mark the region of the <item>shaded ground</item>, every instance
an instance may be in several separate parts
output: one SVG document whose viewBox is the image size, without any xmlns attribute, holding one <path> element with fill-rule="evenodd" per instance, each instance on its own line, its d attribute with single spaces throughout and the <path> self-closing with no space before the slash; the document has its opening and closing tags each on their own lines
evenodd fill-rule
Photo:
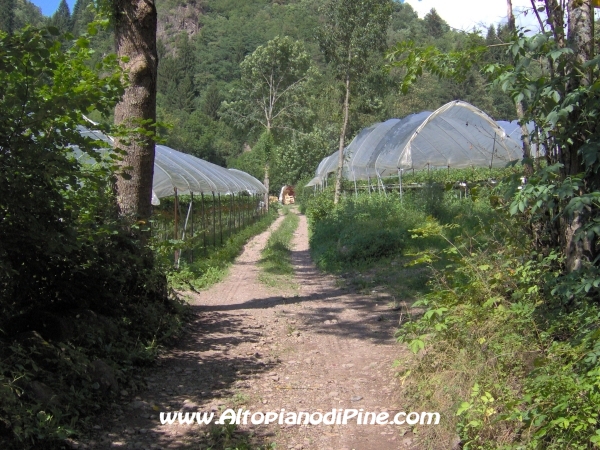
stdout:
<svg viewBox="0 0 600 450">
<path fill-rule="evenodd" d="M 306 218 L 302 215 L 294 240 L 293 262 L 298 290 L 268 288 L 257 282 L 260 253 L 271 231 L 281 224 L 281 216 L 268 231 L 252 239 L 234 265 L 225 281 L 199 294 L 190 294 L 190 300 L 197 315 L 180 345 L 163 355 L 147 380 L 148 390 L 123 405 L 115 405 L 112 415 L 99 420 L 93 439 L 73 444 L 74 447 L 99 449 L 114 448 L 214 449 L 236 447 L 225 442 L 237 442 L 239 448 L 258 448 L 275 444 L 276 449 L 334 449 L 379 450 L 411 448 L 412 436 L 408 426 L 348 425 L 309 425 L 291 426 L 275 424 L 211 428 L 197 426 L 160 425 L 159 411 L 222 411 L 226 408 L 241 408 L 256 412 L 279 411 L 314 411 L 329 412 L 334 408 L 361 408 L 365 411 L 393 413 L 404 409 L 397 401 L 400 397 L 392 363 L 401 356 L 402 348 L 392 339 L 400 316 L 389 307 L 390 299 L 379 293 L 359 294 L 340 286 L 335 277 L 324 275 L 316 269 L 309 256 Z"/>
</svg>

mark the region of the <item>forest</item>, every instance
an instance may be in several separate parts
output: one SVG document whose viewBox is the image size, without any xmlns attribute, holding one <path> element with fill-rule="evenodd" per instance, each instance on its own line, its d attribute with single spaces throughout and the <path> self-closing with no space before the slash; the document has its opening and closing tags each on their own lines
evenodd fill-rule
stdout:
<svg viewBox="0 0 600 450">
<path fill-rule="evenodd" d="M 335 111 L 343 95 L 331 69 L 320 50 L 314 31 L 319 21 L 319 1 L 297 1 L 267 2 L 260 0 L 246 1 L 243 6 L 231 1 L 210 0 L 189 3 L 162 1 L 157 2 L 159 20 L 157 49 L 159 58 L 157 96 L 157 118 L 165 126 L 160 133 L 166 145 L 218 164 L 243 169 L 263 181 L 261 146 L 252 154 L 262 131 L 260 125 L 251 121 L 243 123 L 228 113 L 224 104 L 240 100 L 242 69 L 240 64 L 259 47 L 279 36 L 286 36 L 300 44 L 309 56 L 313 69 L 309 85 L 304 89 L 293 127 L 277 128 L 277 153 L 272 171 L 274 185 L 293 184 L 312 175 L 319 161 L 337 147 L 340 118 Z M 464 100 L 487 112 L 496 120 L 513 120 L 517 118 L 510 97 L 498 87 L 488 88 L 486 78 L 474 69 L 463 80 L 443 79 L 428 74 L 419 80 L 408 95 L 399 95 L 398 74 L 386 74 L 381 54 L 375 52 L 354 88 L 348 134 L 349 140 L 361 129 L 373 123 L 426 110 L 432 110 L 452 100 Z M 420 19 L 409 4 L 394 2 L 391 20 L 387 32 L 386 45 L 390 46 L 409 37 L 420 45 L 433 45 L 445 51 L 457 50 L 474 43 L 467 41 L 475 36 L 452 30 L 435 11 Z M 63 32 L 68 31 L 77 36 L 94 17 L 87 8 L 91 1 L 78 0 L 70 13 L 65 0 L 50 20 Z M 492 27 L 481 31 L 478 44 L 483 45 L 499 44 L 506 39 L 505 30 Z M 95 36 L 90 43 L 97 53 L 110 51 L 112 45 L 112 31 L 108 30 Z M 501 46 L 489 54 L 490 61 L 502 58 L 503 52 Z"/>
<path fill-rule="evenodd" d="M 394 381 L 402 388 L 401 401 L 415 410 L 425 405 L 445 417 L 441 427 L 410 427 L 418 448 L 478 448 L 585 449 L 600 446 L 599 296 L 600 292 L 599 207 L 600 130 L 598 126 L 600 51 L 593 1 L 532 0 L 530 13 L 536 17 L 540 32 L 519 29 L 510 14 L 506 23 L 468 32 L 452 29 L 434 9 L 421 19 L 409 4 L 393 0 L 161 0 L 155 2 L 77 0 L 72 12 L 64 0 L 50 18 L 27 0 L 8 0 L 0 4 L 0 234 L 0 443 L 3 448 L 76 448 L 95 431 L 94 419 L 104 410 L 115 411 L 121 420 L 123 401 L 135 403 L 147 387 L 145 374 L 156 369 L 156 360 L 195 329 L 197 316 L 186 297 L 227 280 L 228 270 L 248 242 L 279 221 L 284 224 L 265 241 L 257 279 L 271 287 L 294 283 L 292 240 L 300 223 L 294 210 L 243 196 L 238 210 L 233 196 L 165 198 L 159 207 L 150 203 L 155 142 L 219 165 L 242 170 L 263 181 L 268 193 L 277 195 L 282 184 L 294 185 L 301 212 L 308 218 L 310 254 L 317 268 L 360 293 L 387 292 L 396 321 L 393 332 L 399 351 Z M 453 100 L 467 101 L 496 119 L 534 124 L 534 130 L 523 135 L 523 160 L 503 169 L 423 170 L 406 177 L 416 188 L 407 193 L 366 188 L 359 195 L 342 176 L 342 164 L 323 191 L 304 187 L 324 157 L 344 148 L 365 126 L 436 108 Z M 225 426 L 211 430 L 198 448 L 262 448 L 275 442 L 255 442 L 242 431 Z M 212 223 L 198 218 L 196 235 L 183 241 L 180 201 L 212 214 Z M 80 130 L 89 124 L 114 137 L 114 147 L 83 136 Z M 73 145 L 95 161 L 85 165 L 72 157 Z M 300 334 L 288 321 L 287 337 Z M 105 147 L 106 157 L 94 150 Z"/>
</svg>

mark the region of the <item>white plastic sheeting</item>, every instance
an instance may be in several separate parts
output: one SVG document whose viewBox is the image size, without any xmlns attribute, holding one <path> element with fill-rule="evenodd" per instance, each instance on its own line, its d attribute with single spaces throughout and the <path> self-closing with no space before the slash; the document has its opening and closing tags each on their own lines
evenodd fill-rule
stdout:
<svg viewBox="0 0 600 450">
<path fill-rule="evenodd" d="M 399 170 L 431 168 L 502 167 L 513 161 L 522 159 L 522 147 L 519 140 L 511 139 L 502 127 L 482 111 L 466 102 L 453 101 L 432 112 L 427 111 L 411 115 L 401 119 L 391 119 L 385 122 L 376 124 L 362 130 L 357 136 L 344 150 L 344 163 L 343 174 L 345 178 L 354 180 L 396 175 Z M 317 169 L 315 177 L 306 186 L 315 186 L 323 183 L 329 174 L 337 170 L 337 152 L 323 160 Z"/>
<path fill-rule="evenodd" d="M 177 188 L 179 194 L 198 193 L 233 194 L 243 192 L 250 194 L 266 194 L 266 189 L 260 181 L 245 172 L 233 169 L 227 169 L 185 153 L 179 152 L 163 145 L 156 145 L 153 184 L 153 204 L 158 204 L 157 199 L 174 195 L 174 188 Z M 81 132 L 84 136 L 103 141 L 112 145 L 113 139 L 100 132 L 82 128 Z M 87 159 L 81 151 L 74 149 L 76 157 Z"/>
<path fill-rule="evenodd" d="M 509 122 L 507 121 L 497 121 L 498 125 L 502 127 L 506 133 L 508 137 L 509 137 L 521 143 L 523 142 L 522 135 L 523 134 L 522 129 L 517 120 Z M 529 134 L 530 140 L 531 152 L 534 157 L 538 151 L 537 144 L 535 143 L 535 139 L 531 140 L 531 135 L 536 131 L 535 127 L 535 123 L 531 121 L 532 122 L 527 123 L 527 129 Z M 541 153 L 544 154 L 542 147 L 541 149 Z"/>
</svg>

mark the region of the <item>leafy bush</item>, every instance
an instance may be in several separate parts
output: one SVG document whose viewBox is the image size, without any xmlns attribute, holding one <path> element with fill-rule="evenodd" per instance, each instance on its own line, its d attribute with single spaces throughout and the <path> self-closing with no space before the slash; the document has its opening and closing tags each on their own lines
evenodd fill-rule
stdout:
<svg viewBox="0 0 600 450">
<path fill-rule="evenodd" d="M 334 270 L 356 266 L 416 250 L 421 250 L 431 245 L 438 246 L 445 244 L 437 236 L 424 241 L 411 240 L 411 230 L 424 224 L 428 216 L 434 217 L 442 223 L 451 223 L 458 219 L 467 230 L 473 230 L 479 226 L 481 221 L 493 214 L 488 201 L 478 201 L 477 197 L 459 198 L 455 192 L 449 192 L 437 183 L 429 182 L 424 187 L 407 193 L 400 199 L 397 194 L 372 194 L 346 195 L 338 205 L 334 206 L 330 189 L 314 196 L 307 196 L 303 199 L 302 206 L 311 224 L 311 248 L 315 260 L 323 268 Z M 452 237 L 461 232 L 449 230 Z M 485 199 L 483 188 L 479 195 Z"/>
<path fill-rule="evenodd" d="M 330 270 L 338 270 L 344 267 L 356 266 L 385 257 L 402 253 L 411 242 L 409 230 L 417 226 L 425 220 L 426 214 L 409 201 L 401 203 L 398 198 L 363 194 L 356 197 L 347 197 L 335 207 L 329 194 L 325 193 L 308 200 L 306 204 L 307 215 L 311 223 L 312 234 L 310 238 L 311 249 L 315 261 L 323 268 Z"/>
<path fill-rule="evenodd" d="M 131 393 L 140 385 L 139 366 L 151 362 L 161 342 L 177 333 L 182 324 L 184 309 L 181 303 L 168 295 L 164 271 L 151 252 L 132 239 L 118 220 L 112 181 L 114 154 L 99 164 L 82 165 L 73 156 L 73 146 L 99 160 L 93 149 L 102 144 L 81 136 L 78 127 L 86 124 L 82 115 L 94 111 L 108 116 L 123 91 L 120 72 L 115 56 L 108 56 L 90 68 L 89 36 L 83 36 L 71 43 L 68 36 L 59 37 L 54 29 L 40 30 L 28 28 L 9 36 L 0 32 L 0 81 L 2 85 L 0 131 L 0 447 L 20 449 L 48 447 L 81 430 L 91 413 L 108 406 L 124 386 Z M 98 23 L 91 23 L 88 31 L 94 35 Z"/>
<path fill-rule="evenodd" d="M 424 443 L 431 446 L 448 446 L 457 431 L 465 449 L 481 448 L 584 449 L 600 442 L 597 424 L 600 386 L 597 361 L 600 349 L 597 343 L 600 314 L 597 304 L 585 296 L 585 288 L 577 295 L 567 288 L 568 297 L 561 297 L 565 284 L 573 281 L 560 277 L 563 262 L 556 252 L 536 253 L 522 224 L 499 211 L 493 220 L 484 220 L 477 234 L 458 236 L 451 240 L 448 236 L 449 227 L 432 221 L 413 231 L 420 236 L 443 236 L 450 244 L 441 254 L 423 253 L 420 260 L 434 262 L 437 255 L 447 261 L 441 271 L 434 271 L 430 292 L 413 306 L 424 309 L 422 315 L 406 323 L 399 332 L 399 340 L 407 343 L 416 356 L 405 362 L 401 372 L 410 404 L 416 407 L 425 404 L 451 419 L 441 429 L 420 429 Z"/>
</svg>

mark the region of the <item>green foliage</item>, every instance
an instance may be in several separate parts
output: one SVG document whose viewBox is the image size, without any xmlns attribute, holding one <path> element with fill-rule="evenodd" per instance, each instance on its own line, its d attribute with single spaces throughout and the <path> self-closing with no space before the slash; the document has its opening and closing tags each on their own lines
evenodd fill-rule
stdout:
<svg viewBox="0 0 600 450">
<path fill-rule="evenodd" d="M 0 31 L 10 34 L 14 31 L 15 25 L 15 18 L 16 0 L 3 0 L 0 6 Z"/>
<path fill-rule="evenodd" d="M 339 79 L 345 81 L 348 75 L 353 79 L 365 69 L 368 60 L 373 53 L 382 52 L 386 44 L 386 33 L 391 18 L 393 2 L 386 0 L 327 0 L 320 9 L 324 20 L 318 31 L 317 39 L 327 62 L 331 63 Z"/>
<path fill-rule="evenodd" d="M 572 255 L 574 249 L 567 236 L 560 238 L 565 232 L 565 222 L 582 223 L 573 227 L 576 241 L 590 242 L 600 236 L 597 213 L 598 188 L 597 175 L 600 158 L 600 131 L 596 119 L 600 103 L 598 92 L 598 79 L 591 86 L 586 83 L 577 84 L 575 80 L 585 73 L 597 74 L 600 59 L 596 58 L 582 64 L 575 61 L 572 49 L 561 47 L 549 33 L 529 37 L 522 35 L 514 40 L 510 48 L 515 64 L 511 66 L 497 64 L 488 66 L 487 71 L 494 80 L 517 101 L 524 101 L 528 106 L 524 120 L 534 120 L 537 128 L 531 135 L 532 142 L 545 149 L 548 166 L 534 175 L 529 186 L 517 193 L 514 188 L 509 193 L 514 194 L 511 213 L 524 213 L 541 231 L 536 238 L 548 245 L 562 245 L 566 256 Z M 552 68 L 553 76 L 548 77 L 531 69 L 532 60 L 547 61 Z M 596 252 L 592 249 L 584 256 L 588 263 L 594 259 Z M 589 269 L 589 265 L 585 263 L 577 268 Z M 566 267 L 571 271 L 573 265 L 568 262 Z"/>
<path fill-rule="evenodd" d="M 412 247 L 409 230 L 417 226 L 425 220 L 426 212 L 409 199 L 402 203 L 395 197 L 388 197 L 379 194 L 375 195 L 361 194 L 357 197 L 348 197 L 334 207 L 330 192 L 327 192 L 306 200 L 303 205 L 311 224 L 310 244 L 313 258 L 318 265 L 327 270 L 338 270 L 358 266 L 387 257 L 401 254 Z"/>
<path fill-rule="evenodd" d="M 434 8 L 432 8 L 429 13 L 426 14 L 424 18 L 426 32 L 431 36 L 435 38 L 439 38 L 443 36 L 449 29 L 448 24 L 442 19 Z"/>
<path fill-rule="evenodd" d="M 106 71 L 109 75 L 101 78 L 84 64 L 90 53 L 87 39 L 81 37 L 66 53 L 61 50 L 61 42 L 46 32 L 30 29 L 20 33 L 2 37 L 0 43 L 0 80 L 8 89 L 2 99 L 3 118 L 0 124 L 1 210 L 4 218 L 0 226 L 1 240 L 1 258 L 2 296 L 12 297 L 20 307 L 34 307 L 55 296 L 49 293 L 58 286 L 70 284 L 74 274 L 64 270 L 70 264 L 84 264 L 86 248 L 95 237 L 113 234 L 110 226 L 94 226 L 95 214 L 104 215 L 103 211 L 91 212 L 82 200 L 95 190 L 102 193 L 106 186 L 106 174 L 101 171 L 81 171 L 79 165 L 70 156 L 70 145 L 76 145 L 83 151 L 93 153 L 94 143 L 89 139 L 82 138 L 76 127 L 83 123 L 82 115 L 94 109 L 106 112 L 118 99 L 122 91 L 114 58 L 107 58 L 97 70 Z M 55 306 L 78 299 L 68 296 L 59 300 Z M 74 233 L 74 228 L 79 226 L 83 234 Z"/>
<path fill-rule="evenodd" d="M 87 29 L 87 25 L 94 20 L 95 13 L 93 8 L 94 4 L 92 0 L 76 0 L 71 17 L 71 31 L 74 36 L 79 36 L 85 33 Z"/>
<path fill-rule="evenodd" d="M 206 92 L 202 104 L 202 109 L 205 114 L 215 120 L 219 118 L 218 113 L 222 103 L 222 99 L 217 83 L 212 83 Z"/>
<path fill-rule="evenodd" d="M 44 26 L 46 23 L 46 19 L 42 14 L 41 9 L 28 0 L 15 0 L 14 4 L 13 31 L 19 30 L 27 25 L 38 27 Z M 10 6 L 10 0 L 7 2 Z"/>
<path fill-rule="evenodd" d="M 412 41 L 404 41 L 396 44 L 394 48 L 387 53 L 390 68 L 401 68 L 405 70 L 401 85 L 401 91 L 406 94 L 409 89 L 426 70 L 440 78 L 450 78 L 460 81 L 465 80 L 472 68 L 480 61 L 483 54 L 487 49 L 479 45 L 472 45 L 466 50 L 448 52 L 440 51 L 436 46 L 419 47 Z M 481 40 L 477 32 L 468 37 L 473 43 L 477 43 Z"/>
<path fill-rule="evenodd" d="M 431 264 L 449 259 L 446 269 L 435 271 L 431 291 L 415 304 L 424 314 L 404 325 L 398 336 L 417 354 L 402 374 L 415 407 L 427 402 L 437 410 L 457 414 L 444 433 L 425 431 L 424 440 L 433 447 L 449 443 L 456 426 L 464 448 L 592 448 L 599 443 L 598 425 L 597 330 L 599 326 L 597 300 L 600 277 L 597 266 L 597 177 L 598 129 L 597 60 L 586 61 L 586 55 L 573 42 L 586 42 L 585 27 L 569 28 L 570 44 L 565 45 L 563 24 L 554 21 L 551 32 L 528 36 L 524 31 L 513 37 L 505 52 L 497 47 L 481 53 L 482 62 L 493 63 L 483 69 L 495 82 L 494 89 L 502 88 L 515 101 L 525 104 L 524 123 L 533 120 L 538 128 L 530 135 L 533 142 L 546 151 L 546 164 L 538 167 L 524 187 L 516 176 L 493 201 L 513 217 L 498 213 L 493 222 L 481 218 L 482 228 L 474 235 L 465 230 L 464 237 L 449 237 L 449 228 L 433 221 L 415 230 L 415 235 L 444 237 L 450 245 L 442 252 L 421 252 L 417 261 Z M 441 77 L 461 77 L 469 59 L 477 61 L 477 43 L 475 38 L 467 51 L 454 54 L 431 47 L 414 51 L 406 44 L 399 46 L 407 73 L 406 88 L 426 69 Z M 485 44 L 497 46 L 499 33 L 506 37 L 506 29 L 489 29 Z M 555 17 L 563 17 L 552 2 L 543 2 Z M 574 16 L 581 3 L 569 3 L 570 14 Z"/>
<path fill-rule="evenodd" d="M 268 240 L 266 245 L 261 254 L 261 259 L 259 262 L 261 269 L 258 280 L 271 287 L 282 286 L 289 288 L 293 283 L 294 270 L 291 261 L 291 243 L 294 233 L 297 228 L 299 223 L 299 219 L 297 215 L 289 210 L 289 207 L 284 207 L 285 218 L 281 224 L 271 235 Z"/>
<path fill-rule="evenodd" d="M 306 88 L 315 74 L 315 70 L 312 66 L 311 60 L 302 43 L 287 37 L 276 37 L 264 46 L 260 46 L 240 64 L 241 74 L 241 82 L 238 89 L 234 92 L 235 102 L 224 102 L 221 114 L 238 127 L 254 127 L 258 126 L 268 130 L 292 128 L 306 113 L 303 103 Z"/>
<path fill-rule="evenodd" d="M 70 32 L 72 27 L 71 15 L 69 7 L 66 0 L 61 0 L 61 1 L 56 11 L 53 15 L 50 20 L 49 25 L 55 27 L 62 33 Z"/>
<path fill-rule="evenodd" d="M 88 28 L 88 34 L 71 41 L 53 28 L 42 30 L 27 28 L 9 35 L 0 32 L 0 81 L 5 89 L 0 101 L 0 240 L 0 447 L 8 449 L 44 448 L 79 431 L 92 413 L 107 406 L 118 393 L 119 384 L 134 391 L 141 382 L 135 377 L 139 367 L 152 361 L 159 344 L 176 333 L 181 324 L 183 309 L 179 302 L 169 298 L 164 273 L 151 254 L 130 237 L 116 217 L 116 203 L 112 187 L 113 165 L 119 155 L 111 153 L 104 161 L 94 149 L 104 145 L 81 136 L 78 127 L 86 124 L 82 116 L 94 111 L 107 117 L 124 90 L 115 56 L 107 56 L 90 68 L 90 36 L 96 32 L 100 23 L 91 23 Z M 93 375 L 99 366 L 114 383 L 105 386 Z M 92 162 L 100 163 L 82 165 L 74 157 L 74 146 Z"/>
</svg>

